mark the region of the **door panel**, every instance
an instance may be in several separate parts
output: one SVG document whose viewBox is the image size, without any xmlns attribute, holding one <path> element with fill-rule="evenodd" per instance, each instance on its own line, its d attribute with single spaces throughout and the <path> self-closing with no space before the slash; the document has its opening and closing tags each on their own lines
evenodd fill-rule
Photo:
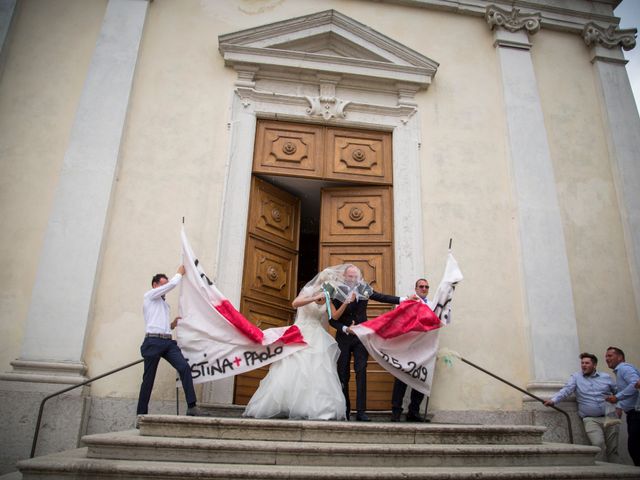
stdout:
<svg viewBox="0 0 640 480">
<path fill-rule="evenodd" d="M 248 297 L 267 304 L 273 304 L 287 308 L 295 297 L 296 289 L 297 257 L 297 252 L 291 252 L 271 243 L 249 236 L 246 249 L 251 254 L 246 256 L 243 286 L 243 297 Z"/>
<path fill-rule="evenodd" d="M 321 236 L 321 242 L 332 243 L 374 243 L 391 244 L 393 228 L 392 219 L 392 201 L 390 187 L 359 187 L 353 188 L 325 189 L 326 194 L 322 195 L 322 211 L 327 213 L 323 216 Z"/>
<path fill-rule="evenodd" d="M 387 245 L 364 245 L 360 246 L 350 245 L 332 245 L 324 244 L 321 248 L 320 262 L 323 267 L 337 264 L 348 263 L 355 265 L 362 271 L 364 279 L 377 291 L 384 293 L 391 293 L 394 289 L 392 272 L 393 268 L 392 247 Z"/>
<path fill-rule="evenodd" d="M 251 188 L 243 282 L 240 310 L 245 317 L 262 329 L 290 325 L 294 316 L 294 311 L 291 304 L 296 294 L 300 214 L 300 201 L 295 197 L 253 176 Z M 234 403 L 242 405 L 247 403 L 268 371 L 267 367 L 236 376 L 235 382 Z"/>
<path fill-rule="evenodd" d="M 299 201 L 293 196 L 281 190 L 266 182 L 254 177 L 250 203 L 248 230 L 248 234 L 270 241 L 293 251 L 298 251 L 299 233 Z"/>
<path fill-rule="evenodd" d="M 262 173 L 289 175 L 311 178 L 318 178 L 323 176 L 323 127 L 310 125 L 281 122 L 261 121 L 257 125 L 253 172 Z"/>
<path fill-rule="evenodd" d="M 386 132 L 365 132 L 358 130 L 353 130 L 333 128 L 327 128 L 325 144 L 326 153 L 325 158 L 326 163 L 325 172 L 326 178 L 361 182 L 384 184 L 392 184 L 391 134 Z"/>
</svg>

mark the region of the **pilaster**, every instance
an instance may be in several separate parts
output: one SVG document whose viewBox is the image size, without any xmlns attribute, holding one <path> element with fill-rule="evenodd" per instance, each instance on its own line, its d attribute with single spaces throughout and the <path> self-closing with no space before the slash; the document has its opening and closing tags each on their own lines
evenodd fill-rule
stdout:
<svg viewBox="0 0 640 480">
<path fill-rule="evenodd" d="M 1 380 L 41 383 L 77 383 L 84 379 L 83 351 L 87 329 L 92 313 L 93 297 L 98 276 L 103 239 L 107 230 L 112 188 L 118 165 L 118 158 L 141 37 L 148 4 L 147 0 L 110 0 L 108 5 L 80 99 L 46 231 L 28 312 L 20 358 L 12 363 L 13 372 L 0 376 Z"/>
<path fill-rule="evenodd" d="M 592 22 L 584 27 L 582 36 L 590 50 L 591 61 L 594 67 L 594 71 L 604 123 L 605 133 L 623 228 L 628 262 L 633 285 L 636 315 L 640 317 L 640 162 L 640 119 L 625 66 L 626 62 L 622 50 L 630 50 L 636 46 L 636 29 L 619 29 L 614 25 L 603 27 Z"/>
<path fill-rule="evenodd" d="M 575 369 L 579 352 L 577 331 L 570 275 L 552 162 L 538 89 L 530 51 L 529 35 L 535 34 L 540 28 L 539 13 L 522 13 L 517 9 L 508 11 L 492 5 L 486 11 L 487 22 L 494 32 L 494 43 L 500 63 L 515 200 L 517 210 L 525 320 L 529 327 L 531 377 L 527 388 L 534 393 L 545 396 L 557 390 Z"/>
</svg>

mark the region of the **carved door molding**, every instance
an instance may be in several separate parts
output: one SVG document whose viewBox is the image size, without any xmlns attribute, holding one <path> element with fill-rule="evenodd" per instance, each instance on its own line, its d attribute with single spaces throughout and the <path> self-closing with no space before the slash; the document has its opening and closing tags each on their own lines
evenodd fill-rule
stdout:
<svg viewBox="0 0 640 480">
<path fill-rule="evenodd" d="M 258 121 L 256 133 L 256 147 L 253 166 L 254 173 L 259 173 L 343 181 L 359 183 L 392 185 L 391 133 L 386 132 L 370 131 L 273 121 Z"/>
</svg>

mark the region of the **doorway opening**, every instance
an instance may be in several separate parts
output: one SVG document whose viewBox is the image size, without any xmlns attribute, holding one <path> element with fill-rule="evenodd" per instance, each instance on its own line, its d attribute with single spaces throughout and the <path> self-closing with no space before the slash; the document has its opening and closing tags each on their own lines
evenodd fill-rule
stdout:
<svg viewBox="0 0 640 480">
<path fill-rule="evenodd" d="M 336 182 L 324 180 L 272 175 L 256 174 L 257 177 L 283 190 L 300 199 L 300 227 L 296 292 L 300 291 L 302 287 L 318 273 L 321 220 L 321 193 L 324 188 L 356 186 L 350 183 Z"/>
<path fill-rule="evenodd" d="M 390 133 L 266 120 L 257 124 L 247 230 L 240 309 L 244 316 L 262 329 L 293 324 L 296 315 L 291 303 L 303 286 L 325 266 L 348 263 L 358 266 L 375 291 L 390 293 L 394 292 L 392 162 Z M 388 409 L 393 378 L 372 360 L 368 363 L 367 410 Z M 236 376 L 233 403 L 246 404 L 269 369 L 265 368 Z M 366 311 L 371 318 L 389 310 L 387 305 L 370 302 Z"/>
</svg>

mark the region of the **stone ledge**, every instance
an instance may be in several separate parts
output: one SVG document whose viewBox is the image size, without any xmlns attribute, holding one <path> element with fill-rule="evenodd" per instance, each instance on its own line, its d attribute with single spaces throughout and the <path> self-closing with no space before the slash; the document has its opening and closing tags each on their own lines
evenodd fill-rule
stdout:
<svg viewBox="0 0 640 480">
<path fill-rule="evenodd" d="M 87 457 L 95 459 L 172 461 L 253 464 L 306 465 L 381 467 L 386 466 L 404 467 L 409 466 L 423 467 L 432 466 L 518 466 L 535 465 L 546 466 L 593 465 L 597 447 L 565 444 L 514 445 L 404 444 L 389 445 L 384 443 L 356 444 L 317 442 L 177 438 L 142 436 L 137 431 L 89 436 L 82 438 L 89 448 Z"/>
<path fill-rule="evenodd" d="M 374 469 L 355 467 L 316 467 L 294 466 L 221 464 L 133 461 L 111 461 L 86 458 L 86 448 L 20 462 L 19 467 L 23 473 L 24 480 L 35 480 L 55 478 L 90 478 L 94 480 L 120 478 L 132 480 L 197 478 L 202 480 L 223 479 L 287 479 L 292 480 L 357 478 L 361 480 L 394 480 L 398 479 L 449 480 L 539 480 L 594 480 L 639 479 L 640 468 L 602 463 L 588 467 L 512 467 L 508 468 L 490 467 L 459 467 L 455 468 L 439 467 L 420 468 L 412 467 L 378 467 Z"/>
<path fill-rule="evenodd" d="M 140 430 L 142 435 L 188 438 L 212 438 L 250 440 L 279 440 L 304 442 L 327 441 L 334 443 L 371 443 L 377 441 L 388 444 L 540 444 L 546 427 L 526 425 L 467 425 L 424 423 L 354 422 L 279 420 L 263 420 L 244 418 L 183 417 L 170 415 L 147 415 L 139 417 Z"/>
</svg>

